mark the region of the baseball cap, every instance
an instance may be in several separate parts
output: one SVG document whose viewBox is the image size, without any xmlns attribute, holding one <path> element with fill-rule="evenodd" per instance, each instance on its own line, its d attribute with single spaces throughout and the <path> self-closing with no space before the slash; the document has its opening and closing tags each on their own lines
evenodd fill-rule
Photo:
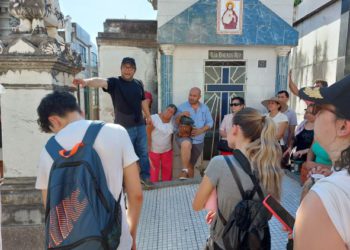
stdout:
<svg viewBox="0 0 350 250">
<path fill-rule="evenodd" d="M 125 59 L 124 57 L 121 64 L 123 65 L 124 64 L 129 64 L 135 67 L 136 69 L 136 63 L 134 58 L 129 57 L 125 57 Z"/>
<path fill-rule="evenodd" d="M 336 107 L 337 113 L 345 118 L 345 119 L 350 120 L 350 110 L 349 106 L 350 102 L 350 75 L 347 76 L 328 87 L 319 88 L 315 87 L 305 87 L 299 90 L 299 94 L 300 98 L 305 100 L 310 101 L 316 104 L 330 104 Z"/>
</svg>

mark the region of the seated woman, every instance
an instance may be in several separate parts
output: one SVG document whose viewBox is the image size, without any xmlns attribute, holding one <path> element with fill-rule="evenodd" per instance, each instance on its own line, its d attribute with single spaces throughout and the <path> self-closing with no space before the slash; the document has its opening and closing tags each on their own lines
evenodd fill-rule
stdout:
<svg viewBox="0 0 350 250">
<path fill-rule="evenodd" d="M 300 98 L 313 102 L 319 106 L 319 110 L 316 116 L 314 131 L 316 139 L 329 155 L 333 163 L 333 169 L 332 174 L 329 170 L 330 175 L 317 181 L 303 200 L 298 210 L 294 230 L 294 249 L 299 250 L 333 249 L 342 250 L 350 249 L 350 111 L 349 107 L 350 93 L 350 76 L 348 76 L 327 88 L 304 88 L 299 91 Z M 325 170 L 321 173 L 325 174 Z"/>
<path fill-rule="evenodd" d="M 266 116 L 272 118 L 276 125 L 276 129 L 277 133 L 276 132 L 276 137 L 280 144 L 284 153 L 285 150 L 285 143 L 287 142 L 284 142 L 283 137 L 285 133 L 288 128 L 288 117 L 280 111 L 283 107 L 285 104 L 281 102 L 280 101 L 277 97 L 273 97 L 271 98 L 263 101 L 262 104 L 267 108 L 269 112 Z"/>
<path fill-rule="evenodd" d="M 232 120 L 235 113 L 239 111 L 245 107 L 245 100 L 241 97 L 232 97 L 230 105 L 231 109 L 231 113 L 225 115 L 221 123 L 219 132 L 221 137 L 221 138 L 218 144 L 218 151 L 219 149 L 221 155 L 231 155 L 232 153 L 232 149 L 228 147 L 227 138 L 227 134 L 232 127 Z"/>
<path fill-rule="evenodd" d="M 172 164 L 173 160 L 172 137 L 174 128 L 173 127 L 173 121 L 172 119 L 178 108 L 173 104 L 169 104 L 163 112 L 159 114 L 155 114 L 151 116 L 152 124 L 147 125 L 147 135 L 149 152 L 149 156 L 151 165 L 150 172 L 150 180 L 153 182 L 159 182 L 159 174 L 161 170 L 162 181 L 170 181 L 172 178 Z"/>
<path fill-rule="evenodd" d="M 297 128 L 295 133 L 295 137 L 293 141 L 293 145 L 286 150 L 283 156 L 288 155 L 286 154 L 291 154 L 291 153 L 295 147 L 296 148 L 291 158 L 294 161 L 302 163 L 306 161 L 309 150 L 310 149 L 313 142 L 314 136 L 314 124 L 315 116 L 312 112 L 312 111 L 314 107 L 310 104 L 306 110 L 305 109 L 304 119 L 305 119 Z"/>
<path fill-rule="evenodd" d="M 261 115 L 257 110 L 250 108 L 245 108 L 235 114 L 232 127 L 227 135 L 228 145 L 233 145 L 245 155 L 251 164 L 252 170 L 256 175 L 264 192 L 271 194 L 279 200 L 281 189 L 282 173 L 280 166 L 282 153 L 276 137 L 276 130 L 274 122 L 271 119 Z M 228 166 L 223 156 L 216 156 L 210 162 L 205 172 L 205 174 L 193 201 L 193 209 L 196 211 L 202 210 L 207 202 L 212 192 L 216 187 L 217 197 L 217 206 L 224 218 L 228 218 L 236 204 L 242 200 L 241 194 Z M 215 215 L 215 211 L 211 211 L 208 215 L 207 220 L 209 223 L 213 221 L 210 231 L 210 236 L 208 240 L 208 249 L 214 249 L 214 245 L 224 249 L 222 238 L 224 226 L 222 221 Z M 229 159 L 236 169 L 242 184 L 244 190 L 251 190 L 254 186 L 250 178 L 242 168 L 237 165 L 233 155 Z M 257 196 L 254 197 L 259 200 Z"/>
</svg>

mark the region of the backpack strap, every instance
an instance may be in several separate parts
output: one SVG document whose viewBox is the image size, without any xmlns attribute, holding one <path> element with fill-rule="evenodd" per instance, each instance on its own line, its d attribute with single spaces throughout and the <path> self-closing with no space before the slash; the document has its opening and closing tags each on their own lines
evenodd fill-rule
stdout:
<svg viewBox="0 0 350 250">
<path fill-rule="evenodd" d="M 88 144 L 92 146 L 93 145 L 98 134 L 101 129 L 105 124 L 106 123 L 102 122 L 93 121 L 89 126 L 84 136 L 83 141 L 82 139 L 83 144 L 88 145 Z"/>
<path fill-rule="evenodd" d="M 263 192 L 259 183 L 259 182 L 254 174 L 251 169 L 251 166 L 248 160 L 243 154 L 241 151 L 236 149 L 233 154 L 236 159 L 241 166 L 244 171 L 248 174 L 252 181 L 254 185 L 253 194 L 254 196 L 255 191 L 257 192 L 262 202 L 265 198 Z"/>
<path fill-rule="evenodd" d="M 229 156 L 224 156 L 224 158 L 231 172 L 234 179 L 235 180 L 238 187 L 243 200 L 245 194 L 242 184 L 236 169 L 235 168 L 232 163 L 230 159 L 229 160 Z"/>
<path fill-rule="evenodd" d="M 237 185 L 239 190 L 243 200 L 244 197 L 244 193 L 245 194 L 241 181 L 237 172 L 231 161 L 228 156 L 224 156 L 224 158 L 227 164 Z M 219 217 L 223 224 L 225 226 L 227 223 L 226 219 L 224 217 L 221 212 L 219 208 L 219 206 L 217 203 L 217 209 Z M 217 201 L 218 203 L 218 200 Z"/>
<path fill-rule="evenodd" d="M 59 152 L 59 151 L 63 150 L 63 147 L 59 144 L 55 138 L 55 136 L 52 136 L 49 140 L 45 146 L 46 149 L 49 154 L 54 161 L 60 157 Z"/>
</svg>

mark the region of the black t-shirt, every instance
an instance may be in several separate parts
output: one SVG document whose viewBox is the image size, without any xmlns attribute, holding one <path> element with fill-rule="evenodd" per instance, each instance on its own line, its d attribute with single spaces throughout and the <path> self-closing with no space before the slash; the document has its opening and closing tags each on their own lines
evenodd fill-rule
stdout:
<svg viewBox="0 0 350 250">
<path fill-rule="evenodd" d="M 304 128 L 296 137 L 294 144 L 296 147 L 296 151 L 303 150 L 311 147 L 314 137 L 314 130 L 307 130 Z M 304 155 L 300 158 L 296 159 L 293 160 L 300 160 L 305 161 L 306 159 L 306 155 Z"/>
<path fill-rule="evenodd" d="M 127 128 L 144 124 L 144 120 L 142 114 L 142 101 L 145 100 L 145 96 L 143 87 L 140 82 L 134 79 L 131 81 L 127 81 L 120 77 L 117 78 L 113 77 L 107 79 L 108 86 L 107 89 L 102 88 L 104 91 L 109 93 L 112 99 L 115 115 L 115 123 L 123 126 Z"/>
</svg>

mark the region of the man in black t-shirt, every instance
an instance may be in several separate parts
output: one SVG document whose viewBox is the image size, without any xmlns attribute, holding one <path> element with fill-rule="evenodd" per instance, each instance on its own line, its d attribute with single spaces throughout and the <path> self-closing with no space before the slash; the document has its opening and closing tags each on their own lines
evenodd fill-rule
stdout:
<svg viewBox="0 0 350 250">
<path fill-rule="evenodd" d="M 145 94 L 142 83 L 134 78 L 134 75 L 136 71 L 136 64 L 134 58 L 127 57 L 122 60 L 121 67 L 121 76 L 117 77 L 113 77 L 106 79 L 99 78 L 81 79 L 74 79 L 72 83 L 76 86 L 89 87 L 101 87 L 106 92 L 110 94 L 112 99 L 115 116 L 115 123 L 125 127 L 129 135 L 134 146 L 135 151 L 140 160 L 141 178 L 144 185 L 153 185 L 149 180 L 150 174 L 150 166 L 147 149 L 147 137 L 145 125 L 145 121 L 143 118 L 142 110 L 144 112 L 146 121 L 147 124 L 151 123 L 150 113 L 148 103 L 145 99 Z"/>
</svg>

